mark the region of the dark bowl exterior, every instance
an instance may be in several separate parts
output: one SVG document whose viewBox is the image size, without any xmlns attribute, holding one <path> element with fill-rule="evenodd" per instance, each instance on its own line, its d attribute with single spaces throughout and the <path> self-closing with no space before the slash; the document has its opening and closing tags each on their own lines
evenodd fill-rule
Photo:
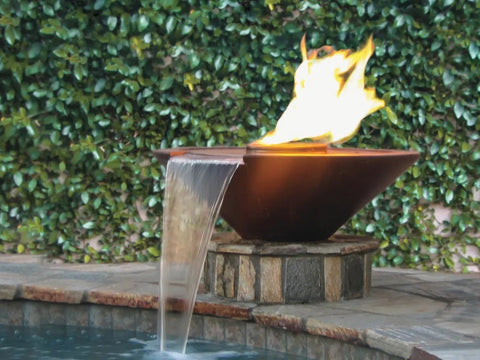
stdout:
<svg viewBox="0 0 480 360">
<path fill-rule="evenodd" d="M 154 154 L 164 162 L 171 156 L 176 156 L 188 153 L 202 154 L 206 156 L 236 157 L 243 158 L 243 165 L 238 168 L 227 189 L 220 214 L 244 239 L 259 239 L 267 241 L 281 241 L 298 242 L 327 240 L 351 217 L 388 186 L 419 158 L 419 153 L 412 151 L 348 149 L 336 149 L 330 148 L 325 152 L 277 152 L 270 154 L 266 152 L 249 152 L 245 148 L 186 148 L 159 150 Z"/>
</svg>

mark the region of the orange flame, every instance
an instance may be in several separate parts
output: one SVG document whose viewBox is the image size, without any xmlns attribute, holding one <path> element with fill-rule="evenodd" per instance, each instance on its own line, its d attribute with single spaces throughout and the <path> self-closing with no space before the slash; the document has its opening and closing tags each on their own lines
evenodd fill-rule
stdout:
<svg viewBox="0 0 480 360">
<path fill-rule="evenodd" d="M 287 108 L 278 121 L 275 130 L 253 143 L 255 145 L 272 145 L 309 138 L 321 143 L 342 143 L 353 137 L 360 125 L 362 119 L 385 105 L 384 101 L 376 97 L 375 88 L 365 88 L 365 81 L 364 74 L 367 63 L 374 51 L 373 41 L 371 36 L 364 47 L 358 51 L 353 53 L 349 50 L 334 51 L 328 46 L 313 50 L 307 55 L 304 35 L 301 42 L 301 50 L 303 61 L 297 69 L 295 75 L 294 96 Z M 326 56 L 317 59 L 319 51 L 328 52 Z"/>
</svg>

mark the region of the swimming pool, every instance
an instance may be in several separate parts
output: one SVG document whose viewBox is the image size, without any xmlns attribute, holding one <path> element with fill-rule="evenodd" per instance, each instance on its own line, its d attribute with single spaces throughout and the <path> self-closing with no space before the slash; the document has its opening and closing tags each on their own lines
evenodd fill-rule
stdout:
<svg viewBox="0 0 480 360">
<path fill-rule="evenodd" d="M 202 340 L 190 340 L 187 346 L 187 355 L 159 353 L 156 335 L 132 331 L 88 328 L 52 325 L 39 327 L 25 327 L 0 325 L 0 359 L 18 360 L 31 359 L 53 360 L 58 359 L 100 359 L 104 360 L 115 359 L 140 359 L 151 360 L 155 359 L 168 360 L 228 360 L 305 360 L 308 358 L 267 350 L 247 347 L 235 344 Z"/>
</svg>

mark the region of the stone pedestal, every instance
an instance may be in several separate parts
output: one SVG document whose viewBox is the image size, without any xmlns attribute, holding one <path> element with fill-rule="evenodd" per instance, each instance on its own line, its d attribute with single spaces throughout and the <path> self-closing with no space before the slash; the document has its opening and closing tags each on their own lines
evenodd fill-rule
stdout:
<svg viewBox="0 0 480 360">
<path fill-rule="evenodd" d="M 366 297 L 369 291 L 371 282 L 371 256 L 378 248 L 378 241 L 371 238 L 345 235 L 334 235 L 329 241 L 302 243 L 276 243 L 242 239 L 234 233 L 215 234 L 210 243 L 204 273 L 205 291 L 219 296 L 244 302 L 293 304 L 297 303 L 332 302 L 348 299 Z"/>
</svg>

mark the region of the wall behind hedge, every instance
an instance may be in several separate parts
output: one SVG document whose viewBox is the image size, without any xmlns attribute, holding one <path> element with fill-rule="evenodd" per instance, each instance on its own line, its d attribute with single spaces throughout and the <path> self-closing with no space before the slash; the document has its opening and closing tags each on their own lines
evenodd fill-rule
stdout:
<svg viewBox="0 0 480 360">
<path fill-rule="evenodd" d="M 345 231 L 373 235 L 381 240 L 382 251 L 375 263 L 426 267 L 453 266 L 452 255 L 468 248 L 480 249 L 478 203 L 473 193 L 480 188 L 479 165 L 480 16 L 478 2 L 465 0 L 383 1 L 290 1 L 268 0 L 240 1 L 115 0 L 52 0 L 48 1 L 0 0 L 0 241 L 2 251 L 43 252 L 72 261 L 145 260 L 157 256 L 161 232 L 157 224 L 161 214 L 162 170 L 150 153 L 155 148 L 188 145 L 211 146 L 221 144 L 244 145 L 271 129 L 291 98 L 294 71 L 300 60 L 299 41 L 305 32 L 309 48 L 330 44 L 338 48 L 357 48 L 373 33 L 377 51 L 368 66 L 368 82 L 387 103 L 389 107 L 365 119 L 358 135 L 345 145 L 372 148 L 414 149 L 421 152 L 420 161 L 345 226 Z M 432 205 L 446 206 L 452 213 L 439 230 L 432 213 Z M 463 264 L 478 263 L 478 258 L 461 255 Z"/>
</svg>

